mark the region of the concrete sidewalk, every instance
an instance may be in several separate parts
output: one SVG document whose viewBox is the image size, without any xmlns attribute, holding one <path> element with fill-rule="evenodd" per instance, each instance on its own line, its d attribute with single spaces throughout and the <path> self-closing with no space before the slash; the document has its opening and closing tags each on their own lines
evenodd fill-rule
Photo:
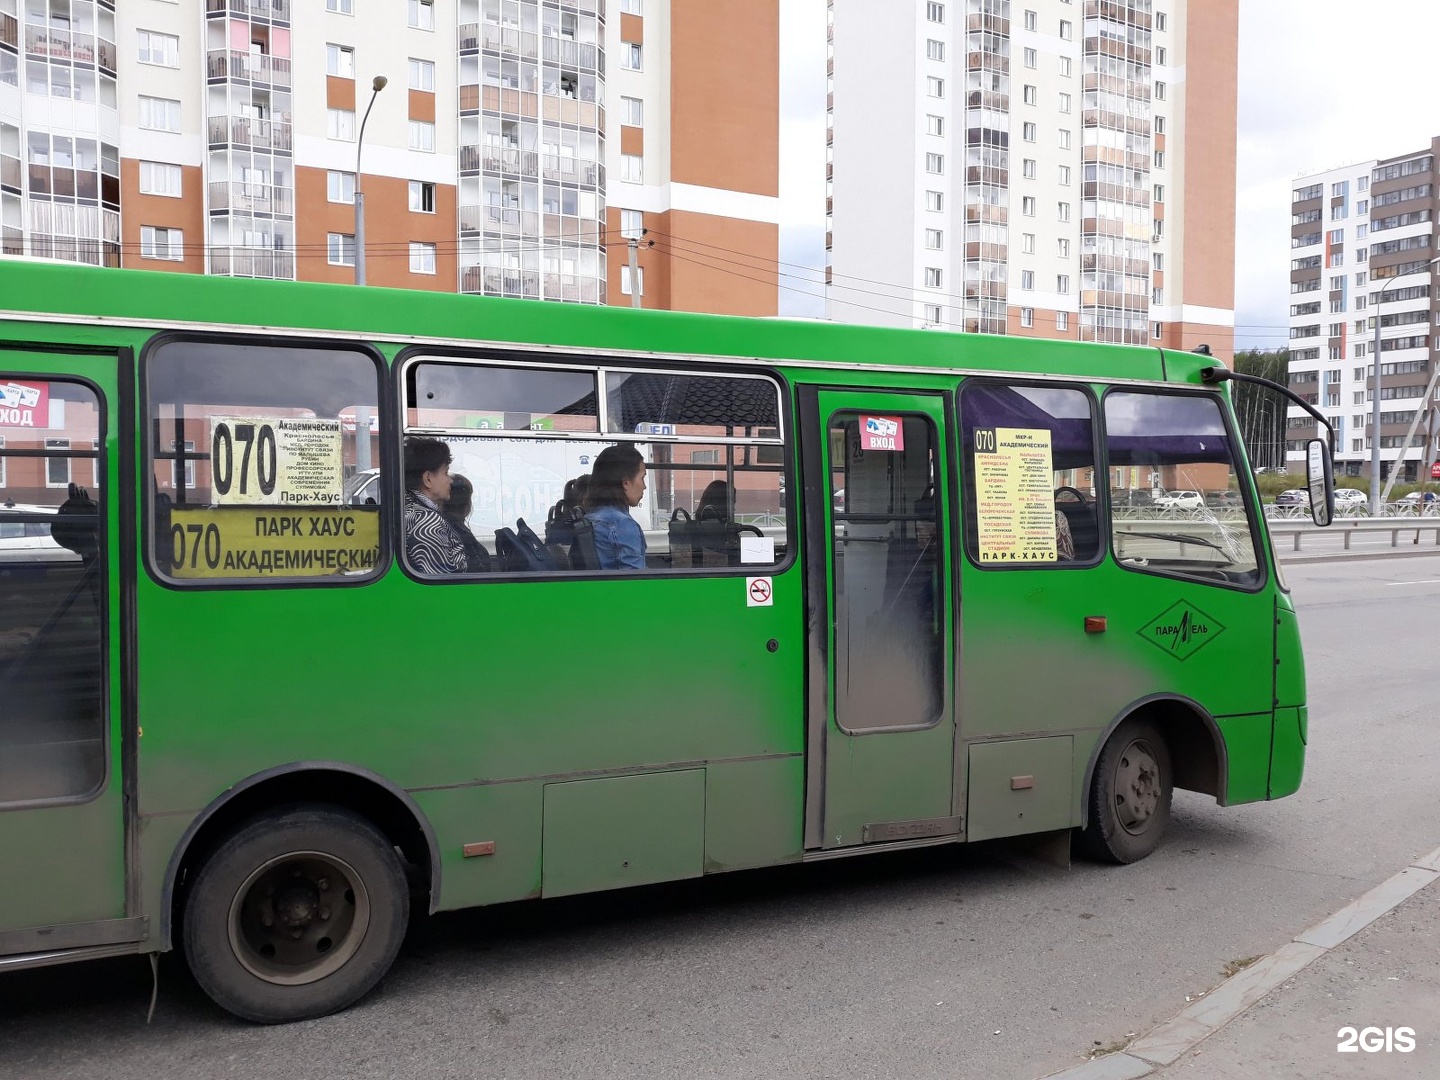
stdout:
<svg viewBox="0 0 1440 1080">
<path fill-rule="evenodd" d="M 1420 858 L 1360 898 L 1223 983 L 1165 1023 L 1129 1043 L 1123 1050 L 1051 1075 L 1049 1080 L 1214 1080 L 1361 1078 L 1365 1080 L 1433 1080 L 1440 1077 L 1440 884 L 1440 848 Z M 1400 1028 L 1408 1028 L 1412 1049 L 1405 1051 Z M 1356 1049 L 1342 1053 L 1342 1041 Z"/>
</svg>

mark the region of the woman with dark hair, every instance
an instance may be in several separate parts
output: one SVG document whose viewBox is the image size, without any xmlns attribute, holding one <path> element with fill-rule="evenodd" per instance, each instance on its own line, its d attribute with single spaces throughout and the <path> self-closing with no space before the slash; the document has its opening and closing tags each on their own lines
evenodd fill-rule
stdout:
<svg viewBox="0 0 1440 1080">
<path fill-rule="evenodd" d="M 416 572 L 427 575 L 463 574 L 467 569 L 466 551 L 459 536 L 440 512 L 451 492 L 449 469 L 451 455 L 447 444 L 436 439 L 416 437 L 406 440 L 404 451 L 404 519 L 407 561 Z"/>
<path fill-rule="evenodd" d="M 705 487 L 697 505 L 695 515 L 696 520 L 707 519 L 725 521 L 730 521 L 732 514 L 732 497 L 729 483 L 723 480 L 714 480 Z"/>
<path fill-rule="evenodd" d="M 628 511 L 640 503 L 646 489 L 646 467 L 642 455 L 630 443 L 607 447 L 596 457 L 584 503 L 586 520 L 592 525 L 595 551 L 601 569 L 644 569 L 646 545 L 643 530 Z"/>
<path fill-rule="evenodd" d="M 473 534 L 468 525 L 468 521 L 472 508 L 473 484 L 462 474 L 454 474 L 450 476 L 451 484 L 450 494 L 440 509 L 442 515 L 460 540 L 465 550 L 468 571 L 472 573 L 489 572 L 491 568 L 489 553 Z"/>
</svg>

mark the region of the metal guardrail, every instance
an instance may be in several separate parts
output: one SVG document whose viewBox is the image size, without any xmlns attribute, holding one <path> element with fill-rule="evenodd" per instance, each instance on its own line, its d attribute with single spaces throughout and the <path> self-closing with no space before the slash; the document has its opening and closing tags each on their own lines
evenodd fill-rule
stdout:
<svg viewBox="0 0 1440 1080">
<path fill-rule="evenodd" d="M 1288 522 L 1269 519 L 1269 530 L 1276 539 L 1285 536 L 1293 537 L 1293 551 L 1301 552 L 1303 537 L 1325 537 L 1342 534 L 1344 550 L 1350 550 L 1353 537 L 1358 534 L 1390 534 L 1390 546 L 1398 548 L 1400 534 L 1415 533 L 1412 543 L 1419 544 L 1421 533 L 1433 534 L 1435 546 L 1440 547 L 1440 513 L 1397 515 L 1383 518 L 1365 517 L 1337 517 L 1330 526 L 1322 529 L 1310 522 L 1307 509 L 1303 520 Z"/>
</svg>

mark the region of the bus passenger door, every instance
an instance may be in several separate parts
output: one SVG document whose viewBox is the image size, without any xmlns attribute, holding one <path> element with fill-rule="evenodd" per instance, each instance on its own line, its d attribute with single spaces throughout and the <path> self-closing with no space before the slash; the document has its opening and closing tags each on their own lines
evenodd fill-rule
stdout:
<svg viewBox="0 0 1440 1080">
<path fill-rule="evenodd" d="M 82 946 L 114 946 L 143 937 L 142 919 L 127 920 L 119 674 L 121 668 L 120 567 L 115 556 L 121 500 L 116 496 L 123 463 L 134 461 L 123 434 L 116 435 L 123 412 L 119 363 L 114 355 L 78 355 L 0 348 L 0 713 L 0 951 L 0 956 L 55 952 Z"/>
<path fill-rule="evenodd" d="M 949 467 L 945 452 L 949 395 L 806 389 L 801 392 L 809 628 L 806 847 L 833 848 L 958 834 L 952 681 L 954 649 L 950 567 L 946 523 L 951 516 Z"/>
</svg>

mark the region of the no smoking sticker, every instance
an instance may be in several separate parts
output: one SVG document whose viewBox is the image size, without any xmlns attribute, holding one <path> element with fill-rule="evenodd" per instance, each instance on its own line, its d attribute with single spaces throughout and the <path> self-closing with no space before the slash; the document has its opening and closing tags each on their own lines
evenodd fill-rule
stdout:
<svg viewBox="0 0 1440 1080">
<path fill-rule="evenodd" d="M 746 598 L 748 607 L 765 606 L 773 606 L 772 578 L 768 577 L 751 577 L 746 579 Z"/>
</svg>

